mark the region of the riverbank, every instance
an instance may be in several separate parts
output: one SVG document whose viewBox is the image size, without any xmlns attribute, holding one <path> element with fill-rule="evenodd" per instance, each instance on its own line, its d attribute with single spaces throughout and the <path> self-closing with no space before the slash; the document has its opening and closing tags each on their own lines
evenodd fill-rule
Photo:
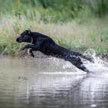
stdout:
<svg viewBox="0 0 108 108">
<path fill-rule="evenodd" d="M 64 22 L 66 23 L 61 22 L 57 23 L 49 23 L 51 22 L 46 23 L 42 21 L 35 19 L 31 20 L 23 16 L 19 16 L 21 17 L 19 18 L 15 16 L 8 16 L 10 15 L 4 16 L 2 14 L 2 17 L 0 17 L 0 51 L 2 54 L 15 55 L 20 55 L 23 53 L 19 51 L 19 48 L 24 45 L 16 43 L 16 39 L 19 35 L 22 32 L 26 29 L 30 28 L 33 31 L 40 32 L 49 36 L 55 40 L 58 44 L 72 50 L 79 51 L 84 51 L 87 49 L 91 48 L 95 50 L 97 54 L 104 54 L 108 53 L 108 21 L 107 23 L 108 16 L 104 18 L 98 19 L 100 18 L 95 18 L 88 21 L 84 23 L 82 23 L 78 20 L 77 19 L 70 22 Z"/>
</svg>

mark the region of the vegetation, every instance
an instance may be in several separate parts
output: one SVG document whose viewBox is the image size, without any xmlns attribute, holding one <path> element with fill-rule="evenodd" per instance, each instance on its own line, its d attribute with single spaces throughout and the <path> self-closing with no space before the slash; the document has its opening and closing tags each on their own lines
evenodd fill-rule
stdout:
<svg viewBox="0 0 108 108">
<path fill-rule="evenodd" d="M 107 17 L 108 11 L 108 0 L 79 0 L 81 1 L 75 0 L 0 0 L 0 52 L 3 54 L 9 54 L 18 55 L 19 53 L 19 48 L 20 48 L 22 44 L 18 44 L 15 40 L 18 35 L 24 30 L 29 28 L 33 31 L 44 33 L 50 36 L 59 44 L 67 48 L 74 50 L 84 50 L 90 48 L 91 48 L 95 49 L 97 53 L 103 53 L 108 52 L 108 15 Z"/>
</svg>

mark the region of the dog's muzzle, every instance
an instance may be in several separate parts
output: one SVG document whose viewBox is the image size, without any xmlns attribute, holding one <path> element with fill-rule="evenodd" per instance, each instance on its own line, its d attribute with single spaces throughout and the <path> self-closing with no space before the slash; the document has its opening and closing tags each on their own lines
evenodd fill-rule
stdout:
<svg viewBox="0 0 108 108">
<path fill-rule="evenodd" d="M 17 37 L 16 42 L 21 43 L 22 42 L 20 38 L 18 38 Z"/>
</svg>

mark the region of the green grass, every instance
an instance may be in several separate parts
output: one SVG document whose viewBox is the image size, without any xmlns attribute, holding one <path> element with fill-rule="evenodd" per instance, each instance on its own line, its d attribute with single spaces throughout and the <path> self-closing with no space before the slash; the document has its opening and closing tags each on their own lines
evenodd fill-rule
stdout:
<svg viewBox="0 0 108 108">
<path fill-rule="evenodd" d="M 60 45 L 72 50 L 83 51 L 87 49 L 92 48 L 99 54 L 100 53 L 104 53 L 108 52 L 108 17 L 107 12 L 108 14 L 108 0 L 96 0 L 98 1 L 92 0 L 79 0 L 81 1 L 71 0 L 67 1 L 65 0 L 53 0 L 55 1 L 47 0 L 0 0 L 0 52 L 3 54 L 17 55 L 21 54 L 21 51 L 19 51 L 19 48 L 25 44 L 20 44 L 16 43 L 16 37 L 18 37 L 20 33 L 24 31 L 26 29 L 30 29 L 33 31 L 40 32 L 50 36 L 51 37 Z"/>
<path fill-rule="evenodd" d="M 108 20 L 107 22 L 108 17 L 106 17 L 102 19 L 94 18 L 89 21 L 85 23 L 80 23 L 77 19 L 69 22 L 65 22 L 53 23 L 49 21 L 50 22 L 46 23 L 42 20 L 38 18 L 38 16 L 34 19 L 30 20 L 29 18 L 22 15 L 20 18 L 14 15 L 1 15 L 0 18 L 0 52 L 3 54 L 18 55 L 22 53 L 19 50 L 19 48 L 24 44 L 20 44 L 16 43 L 16 37 L 18 37 L 20 33 L 29 28 L 33 31 L 40 32 L 50 36 L 51 37 L 60 45 L 72 50 L 82 51 L 87 49 L 92 48 L 99 54 L 100 53 L 104 53 L 108 52 Z"/>
</svg>

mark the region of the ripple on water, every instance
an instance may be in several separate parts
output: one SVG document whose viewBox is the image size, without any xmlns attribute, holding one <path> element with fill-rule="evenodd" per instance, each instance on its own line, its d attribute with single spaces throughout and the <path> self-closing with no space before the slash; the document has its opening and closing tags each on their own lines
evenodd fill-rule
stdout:
<svg viewBox="0 0 108 108">
<path fill-rule="evenodd" d="M 102 71 L 99 67 L 97 68 L 96 65 L 100 65 L 98 62 L 95 66 L 95 64 L 96 63 L 92 64 L 89 63 L 84 65 L 88 65 L 89 69 L 92 66 L 94 66 L 93 71 L 95 67 L 99 71 L 95 70 L 92 74 L 87 74 L 79 70 L 78 70 L 72 65 L 68 62 L 64 62 L 64 60 L 60 60 L 55 58 L 42 58 L 44 59 L 38 58 L 33 59 L 27 58 L 23 59 L 17 58 L 3 57 L 1 58 L 0 59 L 0 108 L 30 108 L 89 108 L 93 107 L 100 108 L 107 108 L 108 104 L 108 81 L 106 68 L 103 68 L 106 70 Z"/>
</svg>

